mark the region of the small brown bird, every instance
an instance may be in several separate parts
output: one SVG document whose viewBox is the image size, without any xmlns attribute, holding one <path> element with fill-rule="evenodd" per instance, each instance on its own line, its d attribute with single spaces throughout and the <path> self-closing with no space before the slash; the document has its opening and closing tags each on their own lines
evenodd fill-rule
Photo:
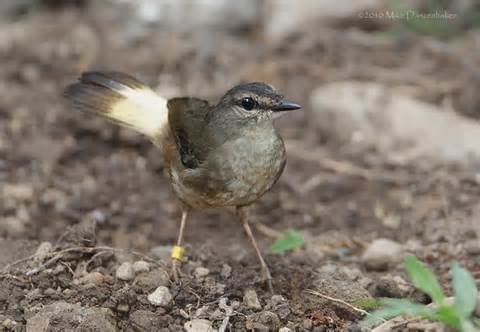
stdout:
<svg viewBox="0 0 480 332">
<path fill-rule="evenodd" d="M 286 163 L 284 142 L 273 126 L 273 120 L 284 112 L 302 108 L 298 104 L 288 101 L 271 86 L 264 83 L 251 83 L 238 85 L 227 92 L 215 106 L 204 100 L 190 97 L 174 98 L 167 101 L 135 78 L 119 72 L 86 72 L 76 82 L 66 88 L 65 95 L 75 109 L 94 113 L 145 135 L 161 150 L 172 185 L 183 206 L 180 228 L 177 243 L 172 252 L 174 278 L 178 281 L 180 262 L 184 254 L 183 237 L 188 210 L 224 207 L 234 207 L 242 221 L 245 230 L 255 249 L 262 268 L 263 277 L 271 288 L 271 275 L 252 233 L 245 208 L 254 202 L 273 186 L 280 176 Z"/>
</svg>

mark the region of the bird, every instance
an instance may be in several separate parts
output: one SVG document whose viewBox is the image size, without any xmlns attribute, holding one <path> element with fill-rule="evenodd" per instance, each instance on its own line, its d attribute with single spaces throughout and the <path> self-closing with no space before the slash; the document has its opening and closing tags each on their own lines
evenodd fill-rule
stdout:
<svg viewBox="0 0 480 332">
<path fill-rule="evenodd" d="M 248 208 L 272 187 L 278 180 L 286 165 L 286 152 L 284 142 L 273 123 L 275 119 L 287 112 L 301 109 L 300 105 L 287 99 L 269 84 L 258 82 L 238 84 L 229 90 L 215 104 L 196 97 L 178 97 L 167 99 L 131 75 L 112 71 L 88 71 L 81 74 L 77 81 L 67 86 L 64 91 L 64 96 L 73 109 L 100 116 L 121 126 L 129 128 L 145 136 L 160 150 L 168 176 L 181 207 L 180 227 L 176 243 L 172 248 L 172 273 L 175 281 L 179 281 L 181 273 L 181 263 L 186 252 L 183 246 L 187 218 L 191 211 L 215 208 L 233 208 L 254 248 L 261 267 L 262 278 L 272 290 L 272 276 L 251 229 Z"/>
</svg>

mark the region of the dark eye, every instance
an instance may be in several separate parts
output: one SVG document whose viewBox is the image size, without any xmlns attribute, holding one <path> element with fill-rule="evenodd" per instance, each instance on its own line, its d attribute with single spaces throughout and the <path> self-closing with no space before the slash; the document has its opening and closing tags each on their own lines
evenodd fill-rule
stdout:
<svg viewBox="0 0 480 332">
<path fill-rule="evenodd" d="M 242 107 L 246 110 L 251 110 L 255 107 L 256 103 L 253 99 L 249 97 L 246 97 L 242 99 L 241 103 Z"/>
</svg>

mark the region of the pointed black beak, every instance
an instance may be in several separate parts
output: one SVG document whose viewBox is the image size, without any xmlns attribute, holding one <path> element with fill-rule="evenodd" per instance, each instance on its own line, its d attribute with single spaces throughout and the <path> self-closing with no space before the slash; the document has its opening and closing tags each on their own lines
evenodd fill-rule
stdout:
<svg viewBox="0 0 480 332">
<path fill-rule="evenodd" d="M 272 110 L 275 112 L 290 111 L 300 109 L 303 107 L 300 105 L 285 99 L 281 101 L 281 103 L 275 106 L 274 106 Z"/>
</svg>

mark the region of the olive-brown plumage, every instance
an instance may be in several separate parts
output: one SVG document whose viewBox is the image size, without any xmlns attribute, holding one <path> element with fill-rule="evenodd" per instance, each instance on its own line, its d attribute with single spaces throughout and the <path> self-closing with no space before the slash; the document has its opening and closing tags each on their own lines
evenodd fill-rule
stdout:
<svg viewBox="0 0 480 332">
<path fill-rule="evenodd" d="M 95 113 L 121 125 L 131 128 L 149 137 L 154 144 L 160 148 L 175 192 L 186 208 L 198 209 L 233 206 L 240 209 L 253 203 L 273 186 L 283 171 L 286 161 L 284 143 L 273 124 L 274 118 L 285 111 L 297 109 L 301 106 L 288 101 L 273 88 L 265 83 L 251 83 L 239 85 L 228 91 L 215 106 L 202 99 L 187 97 L 165 100 L 133 77 L 120 73 L 89 72 L 82 75 L 79 81 L 66 88 L 65 95 L 75 108 L 84 111 Z M 270 274 L 254 239 L 244 213 L 240 211 L 245 228 L 254 245 L 262 265 L 265 279 L 270 279 Z M 181 231 L 176 245 L 181 246 L 187 212 L 182 213 Z"/>
</svg>

